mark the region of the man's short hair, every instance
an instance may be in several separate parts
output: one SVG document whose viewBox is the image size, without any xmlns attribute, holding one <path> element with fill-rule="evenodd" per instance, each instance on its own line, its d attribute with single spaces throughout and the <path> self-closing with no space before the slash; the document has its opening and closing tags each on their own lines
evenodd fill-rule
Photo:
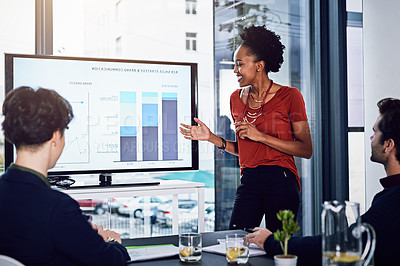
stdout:
<svg viewBox="0 0 400 266">
<path fill-rule="evenodd" d="M 53 90 L 41 88 L 37 90 L 23 86 L 15 89 L 9 92 L 4 101 L 2 111 L 3 111 L 4 119 L 2 126 L 6 140 L 14 144 L 17 149 L 21 146 L 27 146 L 34 147 L 39 146 L 51 139 L 55 131 L 59 130 L 62 135 L 73 117 L 73 112 L 70 103 Z"/>
<path fill-rule="evenodd" d="M 381 115 L 381 119 L 378 125 L 379 130 L 382 132 L 381 143 L 383 144 L 384 140 L 393 139 L 397 151 L 396 156 L 397 159 L 400 163 L 400 100 L 393 98 L 384 98 L 377 103 L 378 108 Z"/>
</svg>

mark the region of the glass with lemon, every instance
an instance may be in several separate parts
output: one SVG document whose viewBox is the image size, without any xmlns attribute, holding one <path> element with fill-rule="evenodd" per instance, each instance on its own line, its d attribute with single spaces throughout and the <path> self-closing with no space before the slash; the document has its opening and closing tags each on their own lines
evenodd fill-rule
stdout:
<svg viewBox="0 0 400 266">
<path fill-rule="evenodd" d="M 186 262 L 196 262 L 200 260 L 202 255 L 202 241 L 201 234 L 197 233 L 187 233 L 183 234 L 179 234 L 179 257 L 181 261 Z"/>
<path fill-rule="evenodd" d="M 228 234 L 226 237 L 226 258 L 229 263 L 244 264 L 248 262 L 249 256 L 249 249 L 247 241 L 245 241 L 246 235 L 247 234 Z"/>
</svg>

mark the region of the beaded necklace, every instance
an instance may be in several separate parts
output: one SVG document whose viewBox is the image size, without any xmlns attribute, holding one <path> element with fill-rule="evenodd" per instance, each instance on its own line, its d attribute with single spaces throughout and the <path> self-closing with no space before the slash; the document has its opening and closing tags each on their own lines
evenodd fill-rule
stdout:
<svg viewBox="0 0 400 266">
<path fill-rule="evenodd" d="M 249 95 L 247 98 L 246 104 L 244 112 L 244 118 L 243 120 L 250 123 L 254 123 L 259 116 L 263 113 L 263 108 L 265 103 L 264 103 L 266 99 L 273 84 L 273 80 L 271 80 L 270 84 L 262 101 L 254 101 L 257 102 L 261 102 L 260 108 L 254 109 L 249 106 L 249 97 L 251 96 L 250 92 Z M 257 112 L 252 113 L 248 110 L 249 108 L 253 110 L 257 110 Z M 249 121 L 249 119 L 254 119 L 251 121 Z"/>
</svg>

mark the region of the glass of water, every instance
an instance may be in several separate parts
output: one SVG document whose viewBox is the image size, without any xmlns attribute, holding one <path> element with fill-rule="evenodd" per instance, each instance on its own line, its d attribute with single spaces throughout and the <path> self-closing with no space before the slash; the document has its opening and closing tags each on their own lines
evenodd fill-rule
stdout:
<svg viewBox="0 0 400 266">
<path fill-rule="evenodd" d="M 247 241 L 245 241 L 246 235 L 247 234 L 230 234 L 226 235 L 226 258 L 229 263 L 244 264 L 248 262 L 249 256 L 249 249 Z"/>
<path fill-rule="evenodd" d="M 201 234 L 197 233 L 185 233 L 179 235 L 179 257 L 181 261 L 186 262 L 196 262 L 200 260 L 202 255 L 202 241 Z"/>
</svg>

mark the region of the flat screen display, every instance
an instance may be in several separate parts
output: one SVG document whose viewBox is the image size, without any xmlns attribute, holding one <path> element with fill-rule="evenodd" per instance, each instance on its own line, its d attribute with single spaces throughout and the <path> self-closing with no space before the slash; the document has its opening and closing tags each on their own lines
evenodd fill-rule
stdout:
<svg viewBox="0 0 400 266">
<path fill-rule="evenodd" d="M 55 167 L 49 170 L 49 175 L 95 173 L 111 173 L 135 171 L 198 170 L 198 155 L 197 142 L 184 139 L 179 132 L 179 123 L 191 124 L 192 117 L 196 116 L 197 80 L 197 64 L 191 63 L 162 62 L 69 57 L 5 54 L 6 92 L 21 86 L 29 86 L 35 89 L 40 87 L 54 90 L 70 102 L 75 116 L 65 133 L 65 148 Z M 5 158 L 6 168 L 14 160 L 15 150 L 10 143 L 6 142 Z"/>
</svg>

